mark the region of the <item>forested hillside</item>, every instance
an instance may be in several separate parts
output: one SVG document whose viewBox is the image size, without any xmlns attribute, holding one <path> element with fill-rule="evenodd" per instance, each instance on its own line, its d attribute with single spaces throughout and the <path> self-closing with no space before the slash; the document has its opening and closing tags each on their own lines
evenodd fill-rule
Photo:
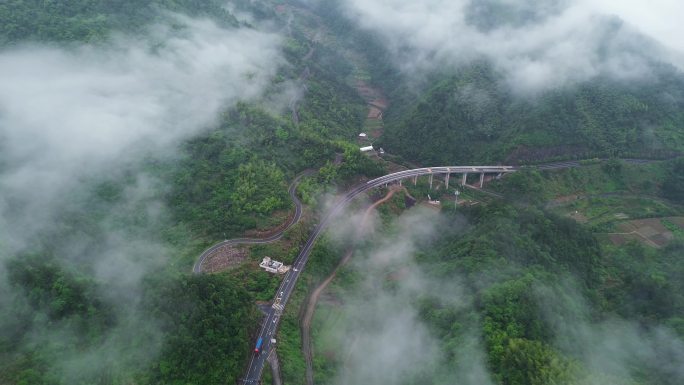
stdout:
<svg viewBox="0 0 684 385">
<path fill-rule="evenodd" d="M 248 230 L 276 228 L 289 216 L 293 206 L 287 193 L 289 183 L 301 171 L 325 166 L 327 173 L 308 182 L 309 195 L 338 183 L 344 185 L 361 175 L 379 175 L 383 168 L 357 152 L 357 146 L 348 140 L 356 136 L 366 111 L 363 101 L 344 80 L 350 69 L 334 50 L 313 41 L 297 27 L 287 34 L 283 29 L 282 62 L 261 97 L 222 107 L 219 116 L 188 139 L 161 153 L 152 149 L 141 156 L 125 151 L 131 158 L 112 164 L 99 175 L 83 175 L 65 185 L 65 193 L 54 207 L 55 224 L 42 226 L 30 245 L 17 249 L 4 246 L 11 240 L 1 239 L 2 261 L 0 285 L 0 382 L 11 384 L 141 384 L 234 383 L 242 373 L 259 316 L 254 301 L 270 299 L 279 279 L 265 275 L 252 263 L 223 274 L 190 276 L 190 267 L 203 249 L 219 240 L 243 235 Z M 268 17 L 279 28 L 284 28 L 286 20 L 275 18 L 273 8 L 261 2 L 208 2 L 164 1 L 143 3 L 86 1 L 57 2 L 15 1 L 0 4 L 0 45 L 17 47 L 27 52 L 43 45 L 108 49 L 112 36 L 147 38 L 151 28 L 171 23 L 182 32 L 188 17 L 208 18 L 230 32 Z M 3 200 L 3 218 L 21 218 L 22 196 L 5 196 L 13 205 L 8 209 Z M 300 94 L 282 94 L 285 89 L 294 89 L 299 81 L 308 88 Z M 249 15 L 250 22 L 241 22 L 232 14 Z M 294 234 L 293 245 L 301 240 Z"/>
<path fill-rule="evenodd" d="M 620 220 L 610 215 L 610 209 L 596 201 L 596 223 L 581 224 L 571 216 L 550 208 L 543 196 L 555 189 L 585 188 L 605 191 L 638 189 L 639 181 L 621 179 L 639 172 L 638 168 L 615 171 L 598 167 L 500 180 L 501 188 L 511 200 L 453 207 L 445 204 L 440 215 L 421 207 L 403 211 L 403 198 L 382 209 L 378 231 L 355 248 L 353 262 L 340 270 L 325 298 L 317 307 L 313 328 L 314 368 L 315 383 L 364 382 L 381 379 L 392 381 L 401 373 L 401 383 L 468 384 L 678 384 L 682 379 L 678 361 L 682 356 L 684 315 L 682 244 L 681 234 L 662 249 L 633 241 L 619 247 L 596 233 L 610 231 Z M 296 383 L 304 377 L 303 363 L 290 350 L 285 358 L 286 381 Z M 386 361 L 381 354 L 389 345 L 398 359 Z M 643 197 L 642 207 L 626 212 L 636 215 L 650 208 Z M 521 197 L 541 189 L 534 204 Z M 317 275 L 326 261 L 311 262 Z M 414 196 L 422 187 L 407 186 Z M 573 184 L 580 177 L 585 186 Z M 284 332 L 282 338 L 292 338 Z"/>
<path fill-rule="evenodd" d="M 475 206 L 450 210 L 452 190 L 407 187 L 415 197 L 425 194 L 442 201 L 446 218 L 407 219 L 411 226 L 403 229 L 397 207 L 381 210 L 381 232 L 356 249 L 351 266 L 342 268 L 317 307 L 312 328 L 314 383 L 339 383 L 590 384 L 675 384 L 683 379 L 677 362 L 682 356 L 682 297 L 681 230 L 667 218 L 682 215 L 677 161 L 641 166 L 623 164 L 614 158 L 671 158 L 682 150 L 684 78 L 676 67 L 650 60 L 648 77 L 627 80 L 603 76 L 529 94 L 513 89 L 495 65 L 483 59 L 462 66 L 442 66 L 437 72 L 412 74 L 396 70 L 403 64 L 387 53 L 396 42 L 382 37 L 382 26 L 362 25 L 338 15 L 359 15 L 365 6 L 359 4 L 354 13 L 347 7 L 320 6 L 316 12 L 369 58 L 370 82 L 386 91 L 391 102 L 384 116 L 385 131 L 376 143 L 391 153 L 426 166 L 440 164 L 535 163 L 565 159 L 613 158 L 608 162 L 584 161 L 585 168 L 546 173 L 528 170 L 491 184 L 509 200 L 505 203 L 475 197 Z M 506 12 L 517 5 L 492 1 L 469 9 L 472 23 L 484 31 L 496 30 L 501 24 L 519 26 L 535 19 L 551 18 L 556 10 L 527 7 L 519 13 Z M 298 349 L 296 314 L 289 314 L 280 336 L 285 341 L 279 350 L 287 383 L 305 382 L 306 361 Z M 674 235 L 664 248 L 632 240 L 623 245 L 608 241 L 613 234 L 622 234 L 624 222 L 642 219 L 663 223 Z M 433 227 L 437 228 L 411 252 L 404 249 L 405 241 Z M 299 306 L 307 307 L 305 296 L 317 286 L 313 283 L 300 292 Z M 314 260 L 312 282 L 326 279 Z M 424 8 L 405 6 L 418 13 Z M 405 217 L 419 215 L 410 209 Z"/>
<path fill-rule="evenodd" d="M 590 58 L 591 77 L 544 70 L 564 80 L 533 89 L 511 83 L 511 63 L 544 67 L 548 51 L 534 39 L 525 41 L 526 52 L 503 44 L 501 52 L 517 54 L 506 61 L 488 51 L 499 40 L 524 37 L 528 27 L 563 17 L 568 1 L 529 2 L 444 0 L 426 2 L 334 0 L 116 0 L 0 1 L 0 384 L 24 385 L 101 384 L 236 384 L 244 374 L 263 315 L 258 308 L 272 301 L 283 276 L 263 273 L 258 264 L 265 255 L 291 264 L 334 196 L 356 183 L 413 165 L 500 163 L 531 164 L 563 159 L 583 159 L 573 169 L 548 172 L 529 167 L 486 183 L 487 191 L 444 184 L 440 178 L 407 182 L 360 227 L 358 214 L 389 191 L 382 187 L 357 200 L 317 243 L 276 334 L 284 384 L 307 383 L 300 320 L 312 290 L 331 276 L 312 323 L 313 377 L 317 384 L 453 384 L 676 385 L 684 379 L 680 363 L 684 353 L 684 161 L 674 158 L 684 150 L 684 77 L 678 67 L 668 63 L 614 19 L 591 18 L 590 35 L 552 34 L 544 43 L 562 35 L 574 44 L 552 44 L 551 62 L 568 59 L 562 49 L 596 39 L 599 54 Z M 296 191 L 305 205 L 302 219 L 276 243 L 234 247 L 205 274 L 190 273 L 201 252 L 228 238 L 269 236 L 293 215 L 288 188 L 296 176 L 308 171 Z M 380 117 L 370 118 L 367 92 L 381 96 Z M 639 75 L 611 76 L 610 69 L 636 63 Z M 668 159 L 653 163 L 625 163 L 620 158 Z M 358 147 L 372 145 L 388 153 L 361 153 Z M 605 59 L 626 47 L 627 55 L 605 64 Z M 353 251 L 348 265 L 335 269 L 340 257 Z M 370 125 L 375 135 L 360 136 Z"/>
<path fill-rule="evenodd" d="M 168 199 L 178 219 L 190 225 L 200 234 L 206 234 L 216 239 L 227 236 L 239 235 L 250 228 L 274 226 L 269 220 L 274 211 L 291 208 L 286 182 L 305 169 L 317 169 L 327 164 L 333 174 L 329 182 L 338 181 L 343 183 L 360 174 L 374 176 L 382 174 L 382 168 L 365 157 L 358 156 L 354 146 L 344 141 L 325 139 L 336 134 L 340 139 L 359 125 L 340 108 L 355 108 L 355 104 L 347 103 L 328 104 L 318 93 L 312 92 L 309 100 L 318 105 L 302 107 L 312 112 L 302 113 L 302 124 L 297 126 L 287 119 L 272 116 L 257 108 L 242 104 L 226 114 L 220 128 L 204 136 L 194 139 L 184 145 L 183 159 L 173 166 L 173 173 L 168 177 L 174 185 Z M 339 118 L 328 117 L 326 125 L 318 125 L 318 113 L 329 114 L 339 114 Z M 344 155 L 345 163 L 333 167 L 331 162 L 337 154 Z M 319 128 L 323 133 L 314 131 L 312 127 Z"/>
<path fill-rule="evenodd" d="M 74 0 L 64 1 L 12 0 L 0 4 L 0 44 L 4 45 L 21 41 L 61 41 L 65 42 L 82 41 L 97 41 L 107 37 L 112 30 L 128 30 L 139 31 L 151 21 L 160 18 L 159 9 L 174 12 L 181 12 L 191 15 L 209 16 L 226 25 L 238 25 L 237 19 L 222 6 L 222 1 L 168 1 L 164 0 L 144 2 L 125 0 L 112 1 L 92 0 Z"/>
<path fill-rule="evenodd" d="M 684 116 L 681 111 L 684 106 L 684 75 L 668 65 L 653 65 L 653 76 L 642 81 L 624 82 L 602 79 L 566 88 L 545 92 L 537 96 L 520 96 L 507 86 L 493 68 L 484 62 L 458 70 L 453 74 L 436 74 L 427 89 L 401 104 L 395 104 L 388 113 L 387 135 L 383 142 L 388 150 L 428 164 L 454 164 L 486 162 L 519 163 L 559 159 L 620 156 L 625 157 L 666 157 L 683 149 L 684 143 L 681 133 L 684 122 Z"/>
<path fill-rule="evenodd" d="M 472 226 L 462 236 L 445 238 L 434 250 L 423 253 L 417 258 L 434 276 L 446 279 L 453 274 L 465 278 L 462 284 L 472 290 L 473 313 L 452 310 L 429 301 L 421 305 L 421 315 L 439 335 L 443 349 L 456 348 L 449 356 L 458 357 L 459 342 L 472 326 L 472 319 L 479 319 L 488 362 L 496 382 L 505 384 L 592 383 L 623 383 L 631 377 L 644 384 L 676 384 L 681 378 L 665 357 L 670 349 L 678 349 L 676 340 L 669 346 L 667 331 L 662 330 L 662 325 L 677 326 L 680 334 L 684 306 L 680 276 L 684 268 L 681 260 L 682 244 L 676 243 L 657 253 L 637 244 L 622 250 L 599 245 L 591 233 L 571 220 L 557 217 L 535 210 L 493 205 L 461 212 Z M 613 356 L 603 342 L 618 337 L 616 344 L 624 349 L 624 357 Z M 604 367 L 593 367 L 592 359 L 604 361 Z M 658 351 L 654 356 L 642 353 L 641 348 Z M 634 361 L 642 354 L 644 360 Z"/>
</svg>

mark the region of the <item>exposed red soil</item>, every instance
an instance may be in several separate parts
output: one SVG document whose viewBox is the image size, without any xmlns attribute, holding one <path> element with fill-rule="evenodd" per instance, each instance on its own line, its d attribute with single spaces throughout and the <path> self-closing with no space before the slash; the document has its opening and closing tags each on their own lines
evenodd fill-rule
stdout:
<svg viewBox="0 0 684 385">
<path fill-rule="evenodd" d="M 382 117 L 383 111 L 380 109 L 376 107 L 371 105 L 367 116 L 368 119 L 373 119 L 378 120 L 382 119 Z"/>
<path fill-rule="evenodd" d="M 663 225 L 661 218 L 648 218 L 650 219 L 641 219 L 628 221 L 621 223 L 618 227 L 618 232 L 606 234 L 611 242 L 616 245 L 622 245 L 631 240 L 635 240 L 642 243 L 653 247 L 660 248 L 666 246 L 669 242 L 673 240 L 675 236 L 673 232 Z M 672 217 L 670 218 L 662 218 L 676 225 L 684 231 L 684 217 Z"/>
<path fill-rule="evenodd" d="M 360 96 L 365 100 L 368 105 L 369 109 L 367 116 L 367 120 L 382 122 L 383 113 L 389 105 L 389 103 L 380 90 L 372 87 L 367 84 L 362 80 L 357 80 L 355 87 Z M 379 138 L 384 132 L 381 122 L 379 127 L 369 130 L 368 135 L 375 139 Z"/>
<path fill-rule="evenodd" d="M 231 245 L 227 245 L 218 249 L 207 258 L 203 268 L 206 272 L 213 273 L 236 267 L 246 260 L 248 254 L 246 249 Z"/>
<path fill-rule="evenodd" d="M 389 103 L 380 90 L 377 89 L 370 86 L 362 80 L 357 80 L 355 87 L 364 100 L 371 105 L 381 110 L 386 110 L 389 105 Z"/>
</svg>

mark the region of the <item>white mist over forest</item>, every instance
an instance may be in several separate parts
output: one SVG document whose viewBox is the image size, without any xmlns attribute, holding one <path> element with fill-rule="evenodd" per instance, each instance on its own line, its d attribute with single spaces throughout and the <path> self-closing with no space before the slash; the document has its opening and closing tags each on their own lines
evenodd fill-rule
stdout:
<svg viewBox="0 0 684 385">
<path fill-rule="evenodd" d="M 76 0 L 65 2 L 26 0 L 0 3 L 0 384 L 85 385 L 233 384 L 261 369 L 266 384 L 268 366 L 250 366 L 276 346 L 284 384 L 355 385 L 367 384 L 522 385 L 679 385 L 684 383 L 684 139 L 684 22 L 684 3 L 673 0 L 414 0 L 149 0 Z M 475 169 L 463 179 L 432 175 L 374 188 L 348 203 L 343 196 L 371 180 L 403 169 L 453 165 L 521 165 L 512 173 L 490 175 L 480 187 Z M 266 255 L 293 267 L 287 276 L 265 273 L 258 265 Z M 322 233 L 313 232 L 343 202 L 344 206 Z M 296 276 L 297 284 L 289 298 L 279 286 Z M 306 267 L 295 263 L 302 250 L 311 250 Z M 359 152 L 369 144 L 384 151 Z M 277 316 L 263 323 L 264 309 Z"/>
<path fill-rule="evenodd" d="M 6 49 L 0 53 L 0 143 L 2 167 L 0 171 L 0 223 L 6 247 L 19 248 L 39 230 L 50 226 L 58 219 L 50 217 L 63 200 L 63 195 L 83 178 L 102 173 L 116 172 L 118 166 L 133 163 L 143 155 L 172 154 L 180 141 L 191 137 L 215 124 L 219 113 L 237 102 L 258 97 L 283 61 L 280 55 L 280 39 L 277 35 L 246 28 L 224 29 L 207 20 L 192 19 L 177 15 L 172 18 L 176 26 L 158 25 L 151 27 L 148 36 L 138 37 L 117 34 L 107 45 L 85 45 L 68 48 L 58 48 L 33 44 Z M 16 215 L 8 213 L 19 205 L 22 211 Z"/>
<path fill-rule="evenodd" d="M 15 261 L 38 252 L 56 271 L 73 269 L 92 278 L 98 309 L 115 321 L 91 346 L 74 348 L 84 332 L 79 324 L 68 318 L 58 322 L 37 315 L 28 324 L 14 325 L 14 314 L 0 314 L 0 322 L 9 326 L 5 333 L 13 339 L 12 324 L 22 331 L 21 350 L 40 345 L 47 352 L 60 352 L 46 368 L 54 378 L 70 383 L 96 378 L 115 367 L 124 372 L 132 372 L 157 358 L 163 342 L 157 319 L 141 310 L 142 281 L 148 273 L 168 268 L 172 252 L 160 236 L 161 223 L 168 225 L 168 209 L 162 195 L 169 187 L 143 165 L 151 159 L 164 161 L 177 157 L 181 143 L 217 126 L 220 114 L 239 102 L 259 99 L 284 61 L 281 55 L 281 36 L 251 28 L 223 28 L 208 19 L 191 18 L 180 14 L 164 14 L 163 21 L 150 26 L 139 36 L 116 31 L 106 42 L 62 44 L 21 43 L 0 50 L 0 297 L 0 308 L 14 307 L 31 314 L 29 303 L 38 301 L 7 282 L 6 259 Z M 95 196 L 98 188 L 114 181 L 123 188 L 110 194 L 114 204 Z M 60 282 L 51 291 L 59 292 Z"/>
<path fill-rule="evenodd" d="M 439 238 L 467 232 L 472 225 L 463 218 L 448 220 L 445 216 L 425 207 L 415 207 L 402 214 L 384 231 L 364 229 L 363 244 L 356 249 L 352 261 L 347 268 L 354 278 L 354 285 L 343 285 L 328 290 L 333 299 L 333 316 L 323 315 L 319 320 L 317 333 L 321 334 L 316 354 L 334 356 L 339 367 L 334 379 L 326 383 L 348 385 L 365 383 L 402 384 L 424 381 L 437 384 L 491 385 L 498 382 L 488 365 L 481 318 L 469 318 L 483 298 L 476 294 L 470 277 L 460 274 L 439 274 L 440 265 L 421 263 L 421 255 L 433 252 Z M 602 320 L 592 320 L 591 305 L 577 282 L 569 276 L 556 282 L 536 282 L 529 288 L 531 298 L 540 305 L 538 314 L 530 315 L 541 319 L 551 335 L 553 348 L 572 358 L 573 365 L 581 364 L 583 369 L 571 366 L 576 383 L 596 385 L 638 383 L 641 375 L 634 366 L 655 369 L 672 379 L 684 379 L 684 342 L 671 329 L 664 327 L 645 329 L 637 322 L 612 316 Z M 478 274 L 476 285 L 478 290 L 494 288 L 509 275 L 516 276 L 515 267 L 502 265 L 499 270 L 491 268 Z M 346 230 L 358 221 L 358 215 L 353 215 L 336 223 L 332 232 L 333 239 L 341 245 L 350 245 L 357 236 Z M 448 337 L 436 333 L 435 325 L 427 320 L 426 314 L 439 314 L 447 309 L 457 315 Z M 432 305 L 428 308 L 423 305 L 426 301 Z"/>
<path fill-rule="evenodd" d="M 407 2 L 399 0 L 383 0 L 377 1 L 345 0 L 344 5 L 349 17 L 365 29 L 378 33 L 407 74 L 415 74 L 484 59 L 492 62 L 513 88 L 524 93 L 556 88 L 604 75 L 620 80 L 640 79 L 651 75 L 650 64 L 654 61 L 663 61 L 684 68 L 684 46 L 680 38 L 684 33 L 684 28 L 679 21 L 679 15 L 684 14 L 684 4 L 668 0 L 651 2 L 621 1 L 548 0 L 537 2 L 518 0 L 492 0 L 480 1 L 458 0 L 430 0 Z"/>
</svg>

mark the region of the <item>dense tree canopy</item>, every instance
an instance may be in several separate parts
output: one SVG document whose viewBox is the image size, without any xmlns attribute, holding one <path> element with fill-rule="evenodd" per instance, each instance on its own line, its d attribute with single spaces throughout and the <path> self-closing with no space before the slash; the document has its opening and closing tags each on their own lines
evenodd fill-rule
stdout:
<svg viewBox="0 0 684 385">
<path fill-rule="evenodd" d="M 238 23 L 234 16 L 225 9 L 221 1 L 169 0 L 141 1 L 127 0 L 76 0 L 54 1 L 24 0 L 11 0 L 0 3 L 0 45 L 22 41 L 97 41 L 106 38 L 113 29 L 124 30 L 135 30 L 148 25 L 150 21 L 163 17 L 158 10 L 164 10 L 210 17 L 224 25 L 237 25 Z"/>
<path fill-rule="evenodd" d="M 681 151 L 684 147 L 679 132 L 684 125 L 683 102 L 684 76 L 675 69 L 665 66 L 654 66 L 655 78 L 628 84 L 606 79 L 599 79 L 589 83 L 552 91 L 531 97 L 517 95 L 509 88 L 489 65 L 480 63 L 456 71 L 454 75 L 436 75 L 433 84 L 418 96 L 399 105 L 395 104 L 388 113 L 386 149 L 427 164 L 445 164 L 481 162 L 525 162 L 547 160 L 557 158 L 588 158 L 596 156 L 666 156 L 672 151 Z"/>
<path fill-rule="evenodd" d="M 482 62 L 428 76 L 417 92 L 399 74 L 378 39 L 339 15 L 338 2 L 323 2 L 275 20 L 290 31 L 283 38 L 283 53 L 289 63 L 280 67 L 268 90 L 291 85 L 303 96 L 289 100 L 285 109 L 273 108 L 267 91 L 263 101 L 226 106 L 216 124 L 178 146 L 176 157 L 146 160 L 129 168 L 83 182 L 82 191 L 69 191 L 52 227 L 35 239 L 34 252 L 3 256 L 0 284 L 0 384 L 233 384 L 241 375 L 260 316 L 254 302 L 271 298 L 280 278 L 259 273 L 253 260 L 225 274 L 189 276 L 187 267 L 204 247 L 218 240 L 243 235 L 247 230 L 277 226 L 292 209 L 287 185 L 305 169 L 318 169 L 318 176 L 306 179 L 299 190 L 306 203 L 314 203 L 318 192 L 384 174 L 384 164 L 360 153 L 356 139 L 368 107 L 351 84 L 361 75 L 374 85 L 382 84 L 393 102 L 386 114 L 385 133 L 378 144 L 414 163 L 441 164 L 492 162 L 531 162 L 565 157 L 624 156 L 666 157 L 684 148 L 684 81 L 677 69 L 653 65 L 653 80 L 627 85 L 607 78 L 524 98 L 505 86 L 493 66 Z M 576 353 L 557 346 L 560 332 L 549 313 L 553 311 L 590 326 L 616 316 L 636 323 L 644 334 L 664 327 L 684 337 L 684 246 L 677 240 L 658 251 L 633 242 L 618 248 L 599 243 L 589 227 L 547 212 L 540 204 L 550 199 L 542 173 L 528 169 L 507 177 L 496 186 L 515 201 L 444 210 L 446 221 L 464 231 L 446 232 L 414 257 L 430 278 L 462 277 L 467 309 L 448 305 L 434 296 L 415 297 L 419 316 L 437 337 L 445 365 L 456 365 L 467 332 L 482 343 L 486 364 L 496 383 L 505 385 L 625 383 L 622 377 L 591 372 Z M 104 44 L 114 31 L 137 33 L 174 12 L 209 18 L 226 27 L 240 24 L 223 1 L 175 0 L 136 1 L 74 0 L 64 1 L 10 0 L 0 3 L 0 47 L 39 41 L 54 44 L 93 42 Z M 665 166 L 666 182 L 652 189 L 673 202 L 684 202 L 684 161 L 676 160 Z M 501 2 L 487 1 L 469 11 L 490 15 L 479 28 L 537 17 L 531 7 L 519 14 L 508 14 Z M 125 248 L 117 260 L 125 267 L 113 278 L 103 273 L 115 259 L 97 259 L 107 253 L 110 238 L 125 243 L 144 239 L 147 253 L 139 255 Z M 661 368 L 637 361 L 631 368 L 643 384 L 674 384 L 677 379 Z M 275 18 L 277 2 L 231 1 L 232 11 L 249 10 L 254 19 Z M 336 265 L 335 251 L 318 246 L 310 258 L 319 262 L 312 270 L 321 278 Z M 149 187 L 149 197 L 128 205 L 129 191 L 142 171 L 160 184 Z M 613 159 L 601 167 L 617 183 L 624 165 Z M 319 16 L 336 37 L 315 34 Z M 295 320 L 285 322 L 289 341 L 297 341 Z M 290 259 L 297 250 L 296 236 L 285 256 Z M 282 349 L 283 354 L 299 354 L 299 345 Z M 140 284 L 122 289 L 128 278 Z M 162 266 L 146 261 L 157 257 L 165 262 Z M 430 383 L 430 372 L 419 383 Z"/>
</svg>

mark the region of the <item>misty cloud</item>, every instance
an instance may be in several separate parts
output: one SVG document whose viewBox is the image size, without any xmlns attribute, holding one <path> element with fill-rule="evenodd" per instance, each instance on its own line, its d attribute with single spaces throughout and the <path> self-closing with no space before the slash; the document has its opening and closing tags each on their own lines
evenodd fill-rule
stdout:
<svg viewBox="0 0 684 385">
<path fill-rule="evenodd" d="M 173 259 L 161 232 L 170 222 L 161 196 L 168 186 L 140 166 L 146 156 L 162 159 L 173 158 L 179 144 L 216 124 L 220 113 L 241 100 L 261 99 L 278 68 L 286 63 L 281 55 L 281 39 L 277 35 L 246 28 L 224 29 L 207 20 L 191 19 L 181 15 L 168 15 L 168 23 L 151 27 L 145 36 L 114 35 L 106 44 L 64 47 L 25 45 L 0 52 L 0 308 L 28 307 L 21 312 L 30 313 L 24 293 L 9 286 L 5 260 L 24 251 L 42 251 L 45 242 L 54 262 L 92 277 L 97 295 L 115 320 L 97 342 L 87 347 L 73 347 L 84 331 L 69 318 L 51 322 L 39 311 L 29 324 L 14 325 L 16 314 L 0 313 L 0 322 L 11 336 L 13 327 L 23 331 L 20 350 L 32 351 L 37 347 L 59 358 L 49 361 L 51 376 L 66 383 L 79 383 L 111 373 L 135 373 L 156 357 L 162 342 L 157 321 L 142 310 L 141 279 L 154 270 L 166 267 Z M 116 181 L 112 203 L 94 196 L 98 184 Z"/>
<path fill-rule="evenodd" d="M 237 101 L 257 98 L 282 63 L 279 37 L 252 29 L 222 29 L 209 21 L 173 16 L 174 27 L 162 24 L 152 28 L 148 37 L 116 36 L 108 46 L 85 46 L 69 49 L 40 46 L 26 46 L 0 52 L 0 224 L 5 244 L 13 249 L 23 246 L 21 242 L 52 221 L 50 216 L 67 191 L 81 179 L 100 173 L 114 171 L 120 165 L 133 163 L 143 155 L 168 153 L 181 140 L 191 137 L 215 122 L 219 112 Z"/>
<path fill-rule="evenodd" d="M 514 88 L 523 92 L 533 92 L 588 80 L 600 75 L 607 75 L 619 79 L 633 79 L 649 76 L 649 66 L 652 60 L 668 61 L 684 69 L 684 46 L 679 38 L 684 34 L 684 30 L 677 18 L 684 13 L 683 6 L 668 0 L 644 3 L 629 1 L 548 0 L 540 2 L 521 0 L 495 0 L 481 1 L 455 0 L 428 0 L 409 2 L 398 0 L 383 0 L 370 2 L 359 0 L 344 0 L 345 8 L 350 18 L 358 21 L 361 27 L 378 33 L 405 72 L 413 74 L 441 69 L 445 66 L 456 66 L 482 59 L 490 60 Z"/>
<path fill-rule="evenodd" d="M 562 351 L 579 360 L 588 370 L 586 383 L 599 385 L 606 383 L 606 378 L 600 377 L 607 375 L 615 379 L 615 383 L 624 383 L 624 379 L 637 382 L 644 369 L 652 371 L 667 379 L 667 383 L 682 383 L 684 379 L 684 341 L 668 328 L 661 326 L 646 327 L 633 321 L 612 317 L 592 322 L 589 303 L 579 294 L 577 286 L 567 280 L 554 286 L 537 286 L 536 295 L 542 305 L 543 317 L 555 335 L 555 345 Z"/>
<path fill-rule="evenodd" d="M 334 323 L 334 328 L 324 333 L 329 336 L 328 342 L 335 346 L 339 370 L 330 382 L 334 384 L 400 384 L 421 381 L 429 383 L 487 385 L 492 383 L 486 368 L 486 358 L 480 340 L 475 333 L 466 335 L 453 361 L 448 361 L 443 352 L 443 347 L 439 339 L 422 320 L 418 303 L 421 299 L 430 298 L 438 303 L 458 309 L 464 309 L 472 307 L 457 278 L 448 282 L 426 274 L 414 261 L 415 254 L 432 243 L 439 228 L 445 227 L 444 218 L 432 210 L 418 207 L 409 211 L 392 224 L 388 234 L 378 234 L 366 240 L 366 245 L 355 252 L 351 268 L 362 277 L 353 288 L 341 289 L 344 300 L 341 311 L 344 315 L 338 318 L 322 321 Z M 334 226 L 334 233 L 338 235 L 338 229 L 346 226 Z M 351 216 L 348 220 L 353 221 L 357 217 Z M 349 232 L 342 230 L 342 237 Z M 325 354 L 319 351 L 314 354 Z"/>
<path fill-rule="evenodd" d="M 354 253 L 351 268 L 354 272 L 353 287 L 339 286 L 331 290 L 340 297 L 329 316 L 319 314 L 313 325 L 321 337 L 313 354 L 335 358 L 336 376 L 329 382 L 335 384 L 393 384 L 414 383 L 489 385 L 495 383 L 482 336 L 482 320 L 476 316 L 475 294 L 471 285 L 479 286 L 478 291 L 516 276 L 510 267 L 488 269 L 468 284 L 469 279 L 454 273 L 443 277 L 434 271 L 435 266 L 424 265 L 415 259 L 420 252 L 431 247 L 442 229 L 459 233 L 466 225 L 461 222 L 449 226 L 443 216 L 416 206 L 389 224 L 386 232 L 378 232 Z M 671 330 L 662 326 L 645 327 L 637 322 L 610 315 L 598 320 L 588 300 L 583 297 L 577 284 L 570 277 L 553 282 L 536 281 L 531 288 L 531 296 L 539 305 L 539 317 L 551 333 L 549 344 L 572 364 L 572 383 L 594 385 L 640 383 L 645 372 L 667 380 L 653 383 L 681 383 L 684 379 L 684 342 Z M 438 311 L 449 309 L 460 316 L 446 343 L 434 334 L 423 312 Z M 427 308 L 420 304 L 428 299 Z"/>
</svg>

